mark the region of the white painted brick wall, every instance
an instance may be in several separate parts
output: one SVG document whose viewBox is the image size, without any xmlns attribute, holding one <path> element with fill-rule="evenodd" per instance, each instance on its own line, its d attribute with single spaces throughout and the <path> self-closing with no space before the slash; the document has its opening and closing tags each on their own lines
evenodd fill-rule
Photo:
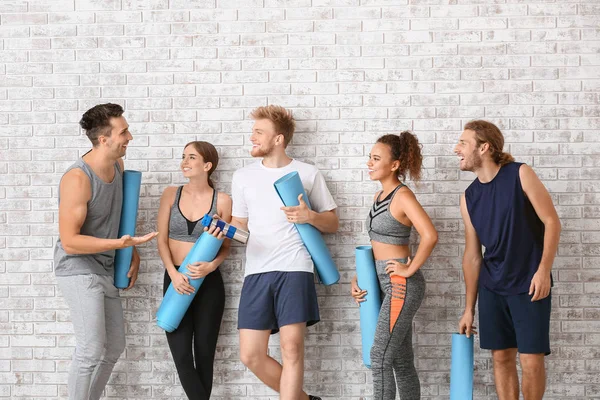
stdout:
<svg viewBox="0 0 600 400">
<path fill-rule="evenodd" d="M 371 373 L 361 365 L 358 311 L 348 295 L 355 245 L 367 243 L 362 222 L 377 185 L 368 180 L 364 166 L 370 146 L 378 135 L 412 128 L 424 144 L 425 181 L 414 189 L 440 231 L 440 242 L 424 271 L 428 282 L 426 299 L 414 323 L 415 350 L 424 399 L 448 399 L 450 332 L 455 330 L 464 303 L 460 258 L 463 240 L 458 204 L 459 196 L 474 175 L 459 172 L 451 150 L 466 120 L 483 117 L 497 123 L 506 133 L 508 151 L 532 165 L 548 186 L 563 222 L 563 233 L 555 268 L 552 331 L 553 355 L 548 358 L 548 399 L 600 398 L 600 264 L 600 6 L 597 1 L 441 0 L 1 0 L 0 5 L 0 369 L 0 399 L 65 399 L 67 374 L 73 343 L 68 311 L 53 278 L 52 250 L 57 234 L 57 184 L 64 169 L 90 146 L 76 125 L 83 111 L 97 103 L 111 101 L 124 105 L 135 137 L 125 165 L 145 172 L 138 232 L 154 229 L 160 193 L 166 186 L 183 183 L 177 164 L 183 144 L 197 138 L 217 144 L 222 158 L 216 178 L 220 189 L 229 191 L 232 172 L 248 161 L 249 112 L 259 105 L 278 104 L 294 109 L 299 128 L 289 153 L 322 168 L 339 206 L 341 232 L 326 238 L 342 272 L 341 285 L 318 288 L 323 321 L 308 331 L 305 388 L 328 399 L 368 399 L 371 393 Z M 163 269 L 154 245 L 141 248 L 142 271 L 135 289 L 123 295 L 127 321 L 128 347 L 107 388 L 107 397 L 117 399 L 184 399 L 163 333 L 152 321 L 160 301 Z M 243 273 L 243 247 L 234 247 L 231 258 L 222 266 L 227 286 L 227 305 L 217 352 L 214 397 L 221 399 L 277 399 L 276 395 L 255 379 L 238 360 L 236 316 Z M 476 351 L 475 399 L 495 399 L 489 353 Z M 275 336 L 271 353 L 280 354 Z"/>
</svg>

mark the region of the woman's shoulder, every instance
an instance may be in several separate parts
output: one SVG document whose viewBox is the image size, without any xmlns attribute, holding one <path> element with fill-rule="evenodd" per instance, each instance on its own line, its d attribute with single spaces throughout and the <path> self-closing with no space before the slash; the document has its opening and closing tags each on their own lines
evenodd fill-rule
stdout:
<svg viewBox="0 0 600 400">
<path fill-rule="evenodd" d="M 220 202 L 231 202 L 232 200 L 230 195 L 224 192 L 217 191 L 217 201 Z"/>
<path fill-rule="evenodd" d="M 172 203 L 174 200 L 177 192 L 179 188 L 179 186 L 167 186 L 163 191 L 161 198 L 165 200 L 169 200 Z"/>
</svg>

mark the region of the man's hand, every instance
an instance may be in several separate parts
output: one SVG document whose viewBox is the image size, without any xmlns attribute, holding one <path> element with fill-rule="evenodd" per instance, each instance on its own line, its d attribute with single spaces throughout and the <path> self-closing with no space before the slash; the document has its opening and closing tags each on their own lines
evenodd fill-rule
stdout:
<svg viewBox="0 0 600 400">
<path fill-rule="evenodd" d="M 123 290 L 128 290 L 132 288 L 137 280 L 138 274 L 139 273 L 140 259 L 138 252 L 134 249 L 133 253 L 132 254 L 132 258 L 129 271 L 128 270 L 127 276 L 130 280 L 130 282 L 129 286 L 125 289 Z"/>
<path fill-rule="evenodd" d="M 122 242 L 120 248 L 124 248 L 128 247 L 135 246 L 145 243 L 151 240 L 157 236 L 159 232 L 152 232 L 140 237 L 132 237 L 129 235 L 125 235 L 120 238 L 121 242 Z"/>
<path fill-rule="evenodd" d="M 304 200 L 302 199 L 303 195 L 301 193 L 298 197 L 299 205 L 297 206 L 285 207 L 281 207 L 281 211 L 282 209 L 286 215 L 287 219 L 290 223 L 303 224 L 310 223 L 311 219 L 311 214 L 312 212 Z"/>
<path fill-rule="evenodd" d="M 466 334 L 466 337 L 469 338 L 471 334 L 477 334 L 476 328 L 473 324 L 474 320 L 474 313 L 470 311 L 466 310 L 461 318 L 459 322 L 459 334 Z"/>
<path fill-rule="evenodd" d="M 534 275 L 531 282 L 529 291 L 529 295 L 534 295 L 531 299 L 532 302 L 536 301 L 541 300 L 547 297 L 550 293 L 551 284 L 550 273 L 540 268 Z"/>
</svg>

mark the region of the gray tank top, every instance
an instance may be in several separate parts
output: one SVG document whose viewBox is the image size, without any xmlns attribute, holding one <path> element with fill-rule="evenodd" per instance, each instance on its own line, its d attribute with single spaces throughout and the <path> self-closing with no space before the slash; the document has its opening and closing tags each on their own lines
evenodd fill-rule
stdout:
<svg viewBox="0 0 600 400">
<path fill-rule="evenodd" d="M 411 227 L 405 225 L 398 221 L 391 213 L 389 209 L 394 196 L 399 189 L 406 185 L 400 184 L 384 199 L 380 200 L 381 194 L 377 197 L 367 218 L 366 222 L 369 236 L 371 240 L 383 243 L 397 245 L 404 245 L 409 244 L 410 235 L 411 231 Z"/>
<path fill-rule="evenodd" d="M 122 172 L 118 163 L 115 163 L 115 176 L 112 182 L 106 183 L 96 175 L 88 164 L 80 158 L 73 165 L 69 167 L 65 173 L 75 168 L 81 169 L 90 179 L 91 187 L 91 198 L 87 204 L 87 214 L 80 231 L 81 234 L 105 239 L 116 239 L 118 235 L 123 197 L 123 191 Z M 54 250 L 55 275 L 62 276 L 88 274 L 113 275 L 115 250 L 92 254 L 66 254 L 59 237 Z"/>
<path fill-rule="evenodd" d="M 169 238 L 175 240 L 187 242 L 196 242 L 196 241 L 204 231 L 204 227 L 198 222 L 201 220 L 193 221 L 188 220 L 182 213 L 179 206 L 183 186 L 180 186 L 177 190 L 175 200 L 170 210 L 169 231 Z M 213 189 L 213 195 L 210 208 L 206 213 L 211 216 L 217 213 L 217 191 Z"/>
</svg>

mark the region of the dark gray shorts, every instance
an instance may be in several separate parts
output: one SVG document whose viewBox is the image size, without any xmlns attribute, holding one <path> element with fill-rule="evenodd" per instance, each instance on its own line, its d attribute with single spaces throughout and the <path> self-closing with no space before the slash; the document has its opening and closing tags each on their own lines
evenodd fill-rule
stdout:
<svg viewBox="0 0 600 400">
<path fill-rule="evenodd" d="M 271 272 L 250 275 L 245 278 L 241 294 L 238 316 L 238 329 L 271 330 L 272 334 L 278 332 L 280 327 L 305 321 L 308 327 L 320 321 L 319 311 L 313 273 L 305 272 L 286 272 L 276 271 Z"/>
</svg>

